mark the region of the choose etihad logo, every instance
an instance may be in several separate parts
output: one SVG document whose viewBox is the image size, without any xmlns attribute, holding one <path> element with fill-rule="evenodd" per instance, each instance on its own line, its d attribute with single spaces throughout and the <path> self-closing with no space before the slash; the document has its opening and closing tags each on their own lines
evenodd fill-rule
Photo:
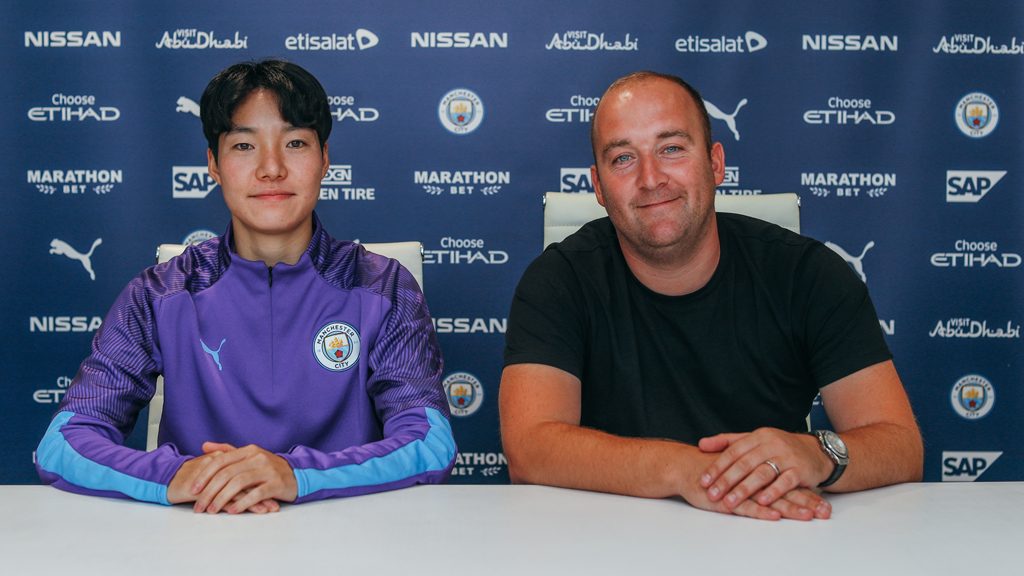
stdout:
<svg viewBox="0 0 1024 576">
<path fill-rule="evenodd" d="M 27 183 L 35 186 L 39 192 L 48 195 L 52 195 L 60 192 L 64 195 L 82 195 L 89 191 L 93 192 L 98 195 L 104 195 L 112 191 L 117 184 L 123 183 L 123 174 L 122 170 L 87 169 L 47 170 L 27 170 Z"/>
<path fill-rule="evenodd" d="M 33 392 L 33 399 L 36 403 L 43 404 L 59 404 L 62 398 L 73 381 L 71 377 L 65 376 L 61 376 L 56 379 L 56 388 L 44 389 L 38 389 Z"/>
<path fill-rule="evenodd" d="M 572 30 L 560 34 L 556 32 L 550 41 L 545 46 L 545 50 L 576 51 L 638 51 L 638 39 L 632 38 L 628 32 L 623 40 L 608 41 L 603 33 L 595 33 L 584 30 Z"/>
<path fill-rule="evenodd" d="M 286 50 L 305 51 L 359 51 L 369 49 L 379 45 L 379 37 L 370 30 L 359 28 L 354 33 L 344 34 L 333 34 L 320 35 L 303 33 L 286 37 L 285 46 Z"/>
<path fill-rule="evenodd" d="M 30 108 L 27 113 L 29 120 L 36 122 L 78 122 L 90 120 L 101 122 L 109 122 L 119 120 L 121 113 L 117 107 L 109 106 L 97 106 L 97 101 L 95 95 L 67 95 L 60 93 L 56 93 L 51 96 L 49 105 Z"/>
<path fill-rule="evenodd" d="M 99 329 L 102 324 L 102 319 L 98 316 L 31 316 L 29 319 L 29 332 L 52 333 L 78 333 L 93 332 Z"/>
<path fill-rule="evenodd" d="M 873 35 L 803 34 L 802 39 L 802 51 L 857 51 L 894 52 L 898 51 L 898 35 Z"/>
<path fill-rule="evenodd" d="M 121 31 L 24 31 L 24 47 L 49 48 L 65 48 L 108 47 L 119 48 L 122 44 Z"/>
<path fill-rule="evenodd" d="M 999 451 L 942 451 L 942 482 L 972 482 L 976 480 L 996 462 L 1003 452 Z"/>
<path fill-rule="evenodd" d="M 491 32 L 487 33 L 481 32 L 411 32 L 411 48 L 508 48 L 508 32 Z"/>
<path fill-rule="evenodd" d="M 477 194 L 485 196 L 491 196 L 499 193 L 504 185 L 510 184 L 511 178 L 509 171 L 414 171 L 414 183 L 422 186 L 425 192 L 431 195 L 470 195 Z"/>
<path fill-rule="evenodd" d="M 960 267 L 969 268 L 973 267 L 1012 268 L 1020 267 L 1022 259 L 1019 253 L 1001 252 L 998 243 L 993 241 L 970 241 L 961 239 L 954 242 L 954 252 L 940 252 L 932 254 L 930 260 L 931 264 L 936 267 L 948 267 L 953 268 Z"/>
<path fill-rule="evenodd" d="M 762 189 L 752 188 L 743 188 L 740 184 L 740 168 L 737 166 L 726 166 L 723 181 L 716 190 L 716 193 L 720 195 L 737 196 L 743 196 L 758 195 L 762 194 Z"/>
<path fill-rule="evenodd" d="M 235 31 L 233 35 L 220 39 L 214 31 L 206 31 L 193 28 L 183 28 L 172 31 L 165 31 L 155 46 L 158 49 L 181 49 L 192 50 L 215 49 L 248 49 L 248 36 L 243 36 L 239 31 Z"/>
<path fill-rule="evenodd" d="M 933 49 L 933 53 L 939 53 L 965 55 L 1004 55 L 1019 56 L 1024 54 L 1024 40 L 1019 41 L 1015 35 L 1009 41 L 1001 44 L 993 41 L 991 36 L 982 36 L 969 33 L 960 33 L 942 37 Z"/>
<path fill-rule="evenodd" d="M 599 102 L 600 97 L 588 97 L 576 94 L 570 97 L 569 102 L 569 107 L 563 108 L 552 108 L 547 110 L 545 114 L 545 118 L 548 122 L 555 123 L 587 123 L 591 121 L 594 110 Z"/>
<path fill-rule="evenodd" d="M 440 248 L 424 250 L 424 264 L 451 264 L 455 265 L 470 264 L 502 265 L 508 263 L 509 257 L 507 251 L 489 249 L 482 238 L 463 238 L 443 237 L 439 243 Z"/>
<path fill-rule="evenodd" d="M 826 103 L 827 109 L 812 109 L 805 111 L 803 118 L 805 123 L 815 125 L 859 125 L 863 124 L 878 125 L 890 125 L 894 123 L 896 118 L 894 112 L 887 110 L 877 110 L 872 108 L 872 101 L 868 99 L 845 98 L 839 97 L 830 97 Z"/>
<path fill-rule="evenodd" d="M 450 317 L 434 317 L 432 319 L 436 333 L 442 334 L 505 334 L 507 325 L 507 318 L 485 318 L 479 317 L 475 318 L 463 317 L 452 318 Z"/>
<path fill-rule="evenodd" d="M 849 173 L 801 173 L 801 185 L 805 187 L 814 195 L 819 197 L 850 198 L 863 197 L 878 198 L 883 196 L 892 188 L 896 187 L 896 173 L 858 173 L 853 172 Z"/>
<path fill-rule="evenodd" d="M 342 200 L 369 201 L 375 200 L 375 188 L 369 187 L 353 187 L 352 165 L 331 164 L 327 173 L 322 181 L 319 196 L 320 200 Z"/>
<path fill-rule="evenodd" d="M 691 35 L 679 38 L 675 42 L 675 50 L 682 53 L 752 53 L 764 49 L 767 45 L 767 39 L 762 35 L 753 31 L 748 31 L 743 35 L 730 37 L 726 36 L 712 37 L 705 37 L 698 35 Z"/>
<path fill-rule="evenodd" d="M 1019 339 L 1021 327 L 1019 323 L 1015 325 L 1012 321 L 1008 321 L 1004 324 L 994 328 L 990 328 L 987 320 L 978 321 L 970 318 L 951 318 L 944 321 L 940 319 L 929 333 L 929 337 L 968 339 Z"/>
<path fill-rule="evenodd" d="M 978 171 L 952 170 L 946 172 L 946 202 L 951 203 L 977 203 L 1006 175 L 1007 171 Z"/>
<path fill-rule="evenodd" d="M 330 112 L 333 118 L 340 123 L 347 120 L 361 123 L 364 122 L 374 122 L 378 120 L 380 115 L 376 108 L 366 107 L 356 107 L 356 99 L 352 96 L 337 96 L 333 95 L 328 97 L 328 103 L 330 107 Z"/>
</svg>

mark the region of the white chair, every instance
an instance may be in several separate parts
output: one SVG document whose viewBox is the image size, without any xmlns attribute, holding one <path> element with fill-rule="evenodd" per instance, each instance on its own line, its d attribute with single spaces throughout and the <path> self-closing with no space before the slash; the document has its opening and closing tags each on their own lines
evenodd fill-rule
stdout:
<svg viewBox="0 0 1024 576">
<path fill-rule="evenodd" d="M 599 205 L 593 193 L 577 193 L 547 192 L 544 197 L 544 248 L 554 242 L 559 242 L 577 230 L 584 224 L 590 221 L 607 215 L 603 207 Z M 759 195 L 739 196 L 716 195 L 715 203 L 716 211 L 742 214 L 777 224 L 799 234 L 799 197 L 794 193 L 780 193 Z"/>
<path fill-rule="evenodd" d="M 423 291 L 423 245 L 417 241 L 406 241 L 404 242 L 374 243 L 362 243 L 363 247 L 368 251 L 398 260 L 412 275 Z M 157 448 L 159 427 L 162 414 L 164 399 L 164 383 L 161 375 L 157 380 L 155 393 L 149 404 L 149 413 L 147 427 L 146 448 L 148 452 Z M 162 263 L 182 253 L 188 246 L 183 244 L 162 244 L 157 247 L 156 258 L 158 263 Z"/>
</svg>

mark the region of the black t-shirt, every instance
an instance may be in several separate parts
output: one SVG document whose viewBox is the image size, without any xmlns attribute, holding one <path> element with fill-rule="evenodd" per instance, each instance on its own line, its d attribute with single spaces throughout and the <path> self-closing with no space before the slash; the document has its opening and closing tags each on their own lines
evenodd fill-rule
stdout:
<svg viewBox="0 0 1024 576">
<path fill-rule="evenodd" d="M 692 444 L 703 437 L 722 432 L 746 432 L 765 425 L 791 431 L 806 430 L 805 418 L 818 389 L 859 370 L 891 358 L 865 285 L 839 256 L 819 242 L 765 222 L 739 215 L 718 213 L 721 259 L 709 283 L 694 293 L 679 297 L 657 294 L 640 283 L 627 266 L 609 218 L 593 221 L 559 244 L 553 244 L 528 267 L 515 292 L 506 338 L 505 365 L 528 363 L 548 364 L 577 376 L 582 382 L 581 424 L 622 436 L 668 438 Z"/>
</svg>

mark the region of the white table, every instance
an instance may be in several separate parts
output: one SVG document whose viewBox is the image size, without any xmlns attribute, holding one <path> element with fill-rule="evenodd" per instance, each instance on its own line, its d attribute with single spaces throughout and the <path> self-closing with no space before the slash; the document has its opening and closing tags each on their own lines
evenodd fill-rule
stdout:
<svg viewBox="0 0 1024 576">
<path fill-rule="evenodd" d="M 195 515 L 188 506 L 172 507 L 75 495 L 42 486 L 0 486 L 0 574 L 120 575 L 295 574 L 475 574 L 614 574 L 618 576 L 653 574 L 786 576 L 1001 574 L 1024 574 L 1024 482 L 959 484 L 910 484 L 849 495 L 830 496 L 835 514 L 830 521 L 770 523 L 694 510 L 680 501 L 642 499 L 535 486 L 426 486 L 382 494 L 285 507 L 275 515 Z"/>
</svg>

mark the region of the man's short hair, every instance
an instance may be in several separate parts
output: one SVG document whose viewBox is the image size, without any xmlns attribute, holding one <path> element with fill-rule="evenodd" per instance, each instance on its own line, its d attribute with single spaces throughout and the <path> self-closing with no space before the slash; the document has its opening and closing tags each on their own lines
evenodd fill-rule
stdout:
<svg viewBox="0 0 1024 576">
<path fill-rule="evenodd" d="M 221 71 L 209 82 L 200 100 L 200 115 L 204 134 L 215 159 L 218 155 L 219 136 L 232 129 L 232 117 L 238 105 L 253 92 L 260 89 L 265 89 L 275 94 L 278 100 L 281 117 L 293 126 L 300 128 L 312 128 L 317 134 L 322 150 L 332 130 L 332 119 L 325 90 L 313 75 L 298 65 L 280 60 L 268 59 L 260 61 L 238 63 Z"/>
<path fill-rule="evenodd" d="M 704 135 L 706 147 L 710 155 L 712 144 L 712 135 L 710 118 L 702 97 L 696 89 L 681 78 L 674 75 L 645 70 L 631 73 L 614 81 L 603 94 L 602 100 L 611 92 L 630 84 L 652 79 L 661 79 L 669 81 L 678 85 L 684 89 L 694 101 L 699 111 L 702 130 Z M 591 142 L 596 164 L 597 160 L 596 141 L 596 124 L 597 114 L 595 113 L 591 120 Z"/>
</svg>

